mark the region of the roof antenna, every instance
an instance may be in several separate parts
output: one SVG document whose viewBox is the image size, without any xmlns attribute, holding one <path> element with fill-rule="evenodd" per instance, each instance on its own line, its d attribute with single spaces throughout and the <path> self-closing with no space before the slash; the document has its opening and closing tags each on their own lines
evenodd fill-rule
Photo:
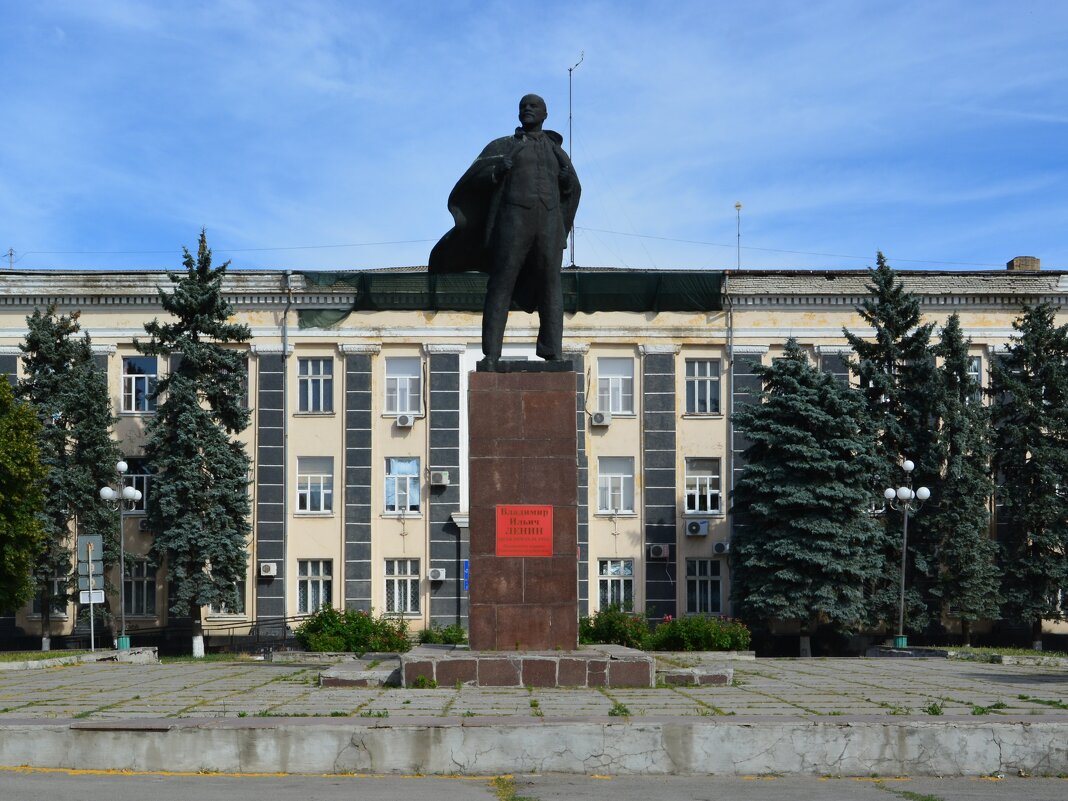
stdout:
<svg viewBox="0 0 1068 801">
<path fill-rule="evenodd" d="M 569 106 L 568 129 L 568 157 L 572 158 L 573 143 L 572 128 L 572 72 L 584 61 L 584 51 L 580 51 L 580 58 L 578 62 L 568 69 L 569 79 Z M 573 225 L 570 235 L 570 268 L 576 268 L 575 257 L 575 233 Z"/>
<path fill-rule="evenodd" d="M 5 255 L 9 258 L 9 270 L 13 270 L 13 264 L 15 252 L 11 247 Z"/>
<path fill-rule="evenodd" d="M 740 202 L 736 201 L 734 205 L 736 212 L 737 240 L 736 263 L 736 269 L 740 271 L 740 242 L 741 238 L 740 229 L 740 216 L 742 205 Z"/>
</svg>

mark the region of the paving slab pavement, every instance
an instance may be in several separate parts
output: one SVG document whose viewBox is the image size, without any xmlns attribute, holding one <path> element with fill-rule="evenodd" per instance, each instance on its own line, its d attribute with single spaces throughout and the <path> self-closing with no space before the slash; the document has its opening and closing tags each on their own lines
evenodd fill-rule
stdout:
<svg viewBox="0 0 1068 801">
<path fill-rule="evenodd" d="M 22 764 L 11 759 L 58 759 L 76 739 L 84 760 L 119 759 L 125 750 L 141 769 L 175 769 L 167 760 L 196 762 L 203 744 L 215 743 L 221 756 L 232 751 L 239 764 L 269 767 L 272 758 L 297 769 L 314 765 L 328 773 L 353 764 L 437 772 L 460 769 L 493 772 L 528 766 L 534 770 L 597 771 L 607 763 L 624 772 L 800 773 L 861 776 L 888 770 L 928 775 L 1025 770 L 1030 773 L 1068 773 L 1068 669 L 1055 666 L 999 665 L 938 659 L 765 659 L 732 663 L 736 678 L 732 686 L 587 689 L 320 687 L 321 665 L 205 661 L 147 665 L 91 663 L 37 670 L 0 672 L 0 764 Z M 323 754 L 292 757 L 294 736 L 305 741 L 317 725 Z M 159 739 L 157 756 L 143 751 L 145 737 Z M 18 747 L 14 738 L 39 741 L 37 750 Z M 138 724 L 159 730 L 137 740 Z M 382 756 L 389 747 L 408 754 Z M 104 733 L 85 726 L 113 726 Z M 112 754 L 100 750 L 109 740 Z"/>
</svg>

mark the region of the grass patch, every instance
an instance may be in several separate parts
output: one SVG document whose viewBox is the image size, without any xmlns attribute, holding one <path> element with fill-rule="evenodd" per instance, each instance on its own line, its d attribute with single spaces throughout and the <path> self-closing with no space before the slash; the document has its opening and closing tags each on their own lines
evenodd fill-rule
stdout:
<svg viewBox="0 0 1068 801">
<path fill-rule="evenodd" d="M 944 712 L 944 708 L 943 704 L 937 701 L 934 701 L 926 707 L 924 707 L 924 711 L 929 715 L 936 716 L 941 716 Z"/>
<path fill-rule="evenodd" d="M 1055 657 L 1068 658 L 1068 653 L 1061 651 L 1041 651 L 1024 648 L 1001 647 L 949 646 L 936 646 L 940 648 L 964 654 L 971 654 L 983 656 L 1003 655 L 1008 656 Z"/>
<path fill-rule="evenodd" d="M 519 796 L 514 781 L 510 776 L 500 776 L 494 778 L 491 783 L 498 801 L 537 801 L 529 796 Z"/>
<path fill-rule="evenodd" d="M 1060 709 L 1068 709 L 1068 703 L 1059 700 L 1039 698 L 1023 694 L 1019 694 L 1018 699 L 1047 706 Z"/>
<path fill-rule="evenodd" d="M 202 657 L 196 658 L 191 655 L 181 655 L 160 657 L 160 664 L 201 663 L 227 663 L 257 661 L 262 661 L 250 654 L 216 653 L 208 653 Z"/>
<path fill-rule="evenodd" d="M 627 717 L 631 716 L 631 710 L 622 703 L 617 701 L 613 704 L 608 713 L 609 716 L 616 716 Z"/>
<path fill-rule="evenodd" d="M 360 717 L 367 718 L 385 718 L 389 717 L 389 710 L 365 710 L 360 713 Z"/>
<path fill-rule="evenodd" d="M 941 797 L 930 794 L 918 793 L 913 791 L 894 788 L 877 781 L 874 785 L 882 790 L 897 796 L 908 801 L 945 801 Z"/>
<path fill-rule="evenodd" d="M 12 662 L 39 661 L 58 658 L 74 656 L 78 656 L 90 653 L 88 650 L 65 650 L 63 651 L 20 651 L 0 652 L 0 662 Z"/>
<path fill-rule="evenodd" d="M 438 687 L 438 682 L 434 679 L 429 678 L 425 676 L 418 676 L 410 686 L 415 689 L 434 689 Z"/>
</svg>

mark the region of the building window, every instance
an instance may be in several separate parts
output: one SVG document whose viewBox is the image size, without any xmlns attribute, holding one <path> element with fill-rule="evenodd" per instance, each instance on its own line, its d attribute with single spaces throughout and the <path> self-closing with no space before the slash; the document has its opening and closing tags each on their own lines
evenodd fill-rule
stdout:
<svg viewBox="0 0 1068 801">
<path fill-rule="evenodd" d="M 421 359 L 417 357 L 397 357 L 386 359 L 386 414 L 417 413 L 421 412 Z"/>
<path fill-rule="evenodd" d="M 156 568 L 150 565 L 147 560 L 140 559 L 130 562 L 128 573 L 124 581 L 124 608 L 126 614 L 140 616 L 154 616 L 156 612 Z"/>
<path fill-rule="evenodd" d="M 214 615 L 245 615 L 245 591 L 246 585 L 244 579 L 235 583 L 236 593 L 236 604 L 232 607 L 224 603 L 219 605 L 213 604 L 210 607 L 210 613 Z"/>
<path fill-rule="evenodd" d="M 332 398 L 332 374 L 333 358 L 299 358 L 298 363 L 298 411 L 305 413 L 328 413 L 333 411 Z"/>
<path fill-rule="evenodd" d="M 331 605 L 332 601 L 332 560 L 298 560 L 298 614 L 309 614 L 318 611 L 321 607 Z"/>
<path fill-rule="evenodd" d="M 418 614 L 420 610 L 420 579 L 418 559 L 386 559 L 385 564 L 385 577 L 386 612 L 398 614 Z"/>
<path fill-rule="evenodd" d="M 129 457 L 125 459 L 128 466 L 127 472 L 123 477 L 123 484 L 141 492 L 141 499 L 137 501 L 127 501 L 127 512 L 137 514 L 144 514 L 147 509 L 148 494 L 151 481 L 147 460 L 139 457 Z"/>
<path fill-rule="evenodd" d="M 418 457 L 392 457 L 386 459 L 385 498 L 385 510 L 387 514 L 396 514 L 403 515 L 420 513 L 420 461 Z"/>
<path fill-rule="evenodd" d="M 305 513 L 332 513 L 333 481 L 333 457 L 298 457 L 297 462 L 297 511 Z"/>
<path fill-rule="evenodd" d="M 634 410 L 634 362 L 632 358 L 599 358 L 598 363 L 598 405 L 599 411 L 617 414 L 632 414 Z"/>
<path fill-rule="evenodd" d="M 686 591 L 687 595 L 686 608 L 688 614 L 721 614 L 721 573 L 722 561 L 718 559 L 686 559 Z"/>
<path fill-rule="evenodd" d="M 157 368 L 157 359 L 153 357 L 125 357 L 122 359 L 123 375 L 122 412 L 134 412 L 151 413 L 156 411 L 156 400 L 152 395 L 155 391 L 158 377 Z"/>
<path fill-rule="evenodd" d="M 50 617 L 66 616 L 68 603 L 67 596 L 67 581 L 65 577 L 57 576 L 50 579 L 51 586 L 50 612 Z M 32 600 L 31 615 L 41 615 L 42 607 L 40 594 L 35 594 Z M 103 587 L 94 587 L 99 590 Z"/>
<path fill-rule="evenodd" d="M 720 401 L 720 360 L 714 359 L 688 360 L 686 362 L 686 414 L 696 415 L 709 414 L 719 414 L 721 410 Z"/>
<path fill-rule="evenodd" d="M 721 514 L 720 493 L 720 460 L 713 458 L 686 458 L 685 463 L 685 513 L 690 514 Z"/>
<path fill-rule="evenodd" d="M 634 457 L 600 457 L 598 461 L 598 513 L 632 513 L 634 509 L 633 499 L 634 495 Z"/>
<path fill-rule="evenodd" d="M 974 383 L 976 388 L 971 397 L 972 403 L 980 403 L 982 399 L 982 356 L 970 356 L 968 360 L 967 374 Z"/>
<path fill-rule="evenodd" d="M 599 609 L 604 609 L 612 604 L 627 610 L 633 610 L 633 559 L 601 559 L 598 563 L 599 587 Z"/>
</svg>

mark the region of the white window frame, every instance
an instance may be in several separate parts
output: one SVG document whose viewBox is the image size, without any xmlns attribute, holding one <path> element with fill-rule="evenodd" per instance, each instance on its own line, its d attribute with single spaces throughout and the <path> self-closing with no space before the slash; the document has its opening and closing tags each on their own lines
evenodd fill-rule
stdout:
<svg viewBox="0 0 1068 801">
<path fill-rule="evenodd" d="M 141 492 L 141 498 L 137 501 L 128 501 L 126 514 L 133 515 L 146 515 L 149 491 L 151 483 L 151 475 L 147 470 L 147 460 L 143 457 L 126 457 L 125 461 L 131 469 L 123 477 L 123 485 L 131 487 Z M 134 471 L 134 467 L 142 469 Z"/>
<path fill-rule="evenodd" d="M 51 603 L 52 607 L 50 618 L 54 620 L 68 617 L 69 598 L 57 598 L 58 595 L 66 595 L 68 586 L 66 577 L 60 576 L 54 576 L 50 579 L 52 586 L 52 596 Z M 42 617 L 42 608 L 40 595 L 36 591 L 30 605 L 30 617 Z"/>
<path fill-rule="evenodd" d="M 123 356 L 122 361 L 122 401 L 121 408 L 123 413 L 155 414 L 157 402 L 149 396 L 155 391 L 158 380 L 158 359 L 153 356 Z M 148 366 L 148 362 L 152 362 L 152 372 L 141 371 Z M 139 362 L 145 364 L 134 366 Z"/>
<path fill-rule="evenodd" d="M 417 616 L 421 614 L 421 580 L 419 559 L 395 558 L 385 560 L 384 570 L 385 590 L 385 614 L 399 616 Z"/>
<path fill-rule="evenodd" d="M 416 355 L 412 357 L 389 357 L 385 358 L 386 382 L 385 413 L 389 415 L 410 414 L 422 414 L 422 359 Z"/>
<path fill-rule="evenodd" d="M 240 580 L 235 583 L 239 608 L 232 610 L 228 609 L 224 603 L 221 607 L 213 604 L 209 607 L 209 614 L 213 616 L 242 617 L 247 617 L 245 596 L 246 586 L 246 580 Z"/>
<path fill-rule="evenodd" d="M 128 568 L 124 577 L 124 588 L 125 616 L 155 618 L 157 613 L 157 569 L 145 559 L 134 559 L 129 561 Z"/>
<path fill-rule="evenodd" d="M 634 566 L 635 560 L 631 558 L 607 558 L 598 560 L 598 609 L 602 610 L 612 605 L 616 605 L 627 611 L 633 610 L 635 605 L 634 590 Z"/>
<path fill-rule="evenodd" d="M 697 416 L 717 416 L 722 414 L 721 395 L 721 360 L 717 358 L 701 358 L 697 359 L 686 359 L 685 390 L 685 414 Z M 703 399 L 706 407 L 705 411 L 700 409 L 700 403 Z"/>
<path fill-rule="evenodd" d="M 304 559 L 298 560 L 297 581 L 297 596 L 298 614 L 312 614 L 324 606 L 332 605 L 332 592 L 333 582 L 332 559 Z"/>
<path fill-rule="evenodd" d="M 598 458 L 598 500 L 597 504 L 598 514 L 634 514 L 634 457 L 619 457 L 603 456 Z"/>
<path fill-rule="evenodd" d="M 598 362 L 598 410 L 616 415 L 634 414 L 634 359 L 630 357 L 599 357 Z"/>
<path fill-rule="evenodd" d="M 975 381 L 977 389 L 970 399 L 975 403 L 981 403 L 982 399 L 982 390 L 983 384 L 982 380 L 983 362 L 982 356 L 968 356 L 967 367 L 967 375 Z"/>
<path fill-rule="evenodd" d="M 333 357 L 298 357 L 298 412 L 302 414 L 333 414 Z"/>
<path fill-rule="evenodd" d="M 386 457 L 385 474 L 384 511 L 387 516 L 418 517 L 421 513 L 421 461 L 419 457 L 407 456 L 403 457 Z M 409 464 L 405 469 L 411 472 L 397 472 L 404 462 Z M 414 468 L 410 465 L 414 462 Z"/>
<path fill-rule="evenodd" d="M 723 560 L 716 558 L 686 558 L 686 613 L 692 614 L 723 615 Z M 712 608 L 714 602 L 716 609 Z"/>
<path fill-rule="evenodd" d="M 320 515 L 333 513 L 333 457 L 317 457 L 307 456 L 297 458 L 296 513 L 302 515 Z"/>
<path fill-rule="evenodd" d="M 685 459 L 684 496 L 684 514 L 692 516 L 719 516 L 723 515 L 721 486 L 722 478 L 722 461 L 717 457 L 690 457 Z M 711 467 L 698 466 L 707 462 Z"/>
</svg>

